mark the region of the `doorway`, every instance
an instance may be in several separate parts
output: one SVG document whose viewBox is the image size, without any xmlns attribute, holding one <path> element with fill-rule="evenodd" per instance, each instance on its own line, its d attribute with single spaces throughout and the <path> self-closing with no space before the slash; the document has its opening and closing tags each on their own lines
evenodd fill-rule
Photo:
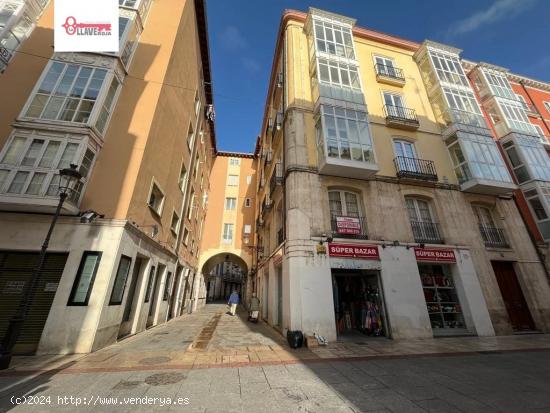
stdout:
<svg viewBox="0 0 550 413">
<path fill-rule="evenodd" d="M 168 320 L 172 319 L 172 318 L 176 317 L 176 308 L 178 298 L 177 294 L 179 288 L 180 290 L 181 279 L 183 271 L 183 267 L 178 266 L 172 287 L 169 300 Z"/>
<path fill-rule="evenodd" d="M 269 276 L 267 271 L 264 272 L 263 283 L 263 313 L 262 315 L 264 320 L 266 321 L 268 320 L 269 304 Z"/>
<path fill-rule="evenodd" d="M 277 322 L 276 326 L 282 329 L 283 313 L 283 294 L 282 271 L 282 267 L 276 267 L 277 279 Z"/>
<path fill-rule="evenodd" d="M 385 308 L 379 272 L 367 270 L 332 270 L 333 295 L 335 312 L 336 328 L 338 337 L 388 337 L 387 321 L 385 313 Z"/>
<path fill-rule="evenodd" d="M 491 262 L 499 287 L 513 330 L 518 332 L 523 331 L 531 331 L 535 330 L 535 326 L 533 320 L 526 302 L 514 268 L 512 262 L 502 261 L 491 261 Z"/>
<path fill-rule="evenodd" d="M 159 264 L 157 270 L 154 282 L 154 285 L 151 299 L 150 300 L 150 304 L 147 321 L 146 328 L 153 326 L 155 322 L 155 312 L 158 300 L 160 283 L 161 278 L 165 268 L 166 268 L 163 264 Z"/>
<path fill-rule="evenodd" d="M 136 288 L 138 284 L 138 280 L 142 278 L 141 276 L 142 272 L 144 259 L 139 257 L 137 257 L 135 262 L 130 285 L 128 298 L 125 305 L 122 321 L 119 330 L 118 338 L 121 338 L 130 334 L 132 334 L 132 325 L 134 321 L 136 311 L 137 295 L 139 295 L 139 289 L 136 295 Z"/>
</svg>

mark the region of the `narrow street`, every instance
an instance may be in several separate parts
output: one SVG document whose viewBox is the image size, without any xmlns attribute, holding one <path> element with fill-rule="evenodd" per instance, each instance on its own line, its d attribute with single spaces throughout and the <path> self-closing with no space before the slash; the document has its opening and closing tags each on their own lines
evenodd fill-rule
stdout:
<svg viewBox="0 0 550 413">
<path fill-rule="evenodd" d="M 334 343 L 325 348 L 291 350 L 281 336 L 264 323 L 248 324 L 244 311 L 234 317 L 225 314 L 226 305 L 211 304 L 196 313 L 177 319 L 87 356 L 41 357 L 18 357 L 12 370 L 0 374 L 0 411 L 27 412 L 106 412 L 111 411 L 124 412 L 129 411 L 247 412 L 251 411 L 280 412 L 548 412 L 550 408 L 547 384 L 550 380 L 550 336 L 537 335 L 491 338 L 459 338 L 401 343 L 390 340 L 360 343 Z M 21 404 L 24 396 L 35 404 Z"/>
</svg>

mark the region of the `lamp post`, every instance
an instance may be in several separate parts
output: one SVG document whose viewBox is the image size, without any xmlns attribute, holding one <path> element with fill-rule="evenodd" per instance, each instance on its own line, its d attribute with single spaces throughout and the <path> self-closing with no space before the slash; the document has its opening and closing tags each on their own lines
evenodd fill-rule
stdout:
<svg viewBox="0 0 550 413">
<path fill-rule="evenodd" d="M 77 165 L 71 164 L 69 168 L 64 168 L 59 171 L 59 201 L 46 236 L 41 248 L 37 264 L 33 271 L 30 281 L 25 288 L 18 308 L 14 316 L 10 319 L 6 334 L 2 341 L 0 349 L 0 370 L 9 368 L 12 357 L 12 351 L 18 339 L 25 320 L 33 301 L 35 292 L 45 260 L 47 250 L 52 233 L 61 211 L 63 204 L 71 192 L 75 190 L 75 186 L 83 176 L 77 171 Z"/>
</svg>

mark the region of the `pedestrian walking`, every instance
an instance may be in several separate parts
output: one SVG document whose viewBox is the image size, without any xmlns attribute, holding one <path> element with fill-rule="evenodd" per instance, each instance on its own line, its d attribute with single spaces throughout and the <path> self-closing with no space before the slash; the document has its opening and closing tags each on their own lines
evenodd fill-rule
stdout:
<svg viewBox="0 0 550 413">
<path fill-rule="evenodd" d="M 255 292 L 254 292 L 250 301 L 249 317 L 248 318 L 249 321 L 257 322 L 258 321 L 260 306 L 260 301 Z"/>
<path fill-rule="evenodd" d="M 236 290 L 234 290 L 230 296 L 228 302 L 229 307 L 230 305 L 230 313 L 233 317 L 235 314 L 237 306 L 239 303 L 239 296 Z"/>
</svg>

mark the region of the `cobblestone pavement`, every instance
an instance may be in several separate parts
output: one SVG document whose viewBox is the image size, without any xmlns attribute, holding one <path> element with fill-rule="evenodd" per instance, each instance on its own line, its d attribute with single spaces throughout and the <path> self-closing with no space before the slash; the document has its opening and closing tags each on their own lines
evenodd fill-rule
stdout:
<svg viewBox="0 0 550 413">
<path fill-rule="evenodd" d="M 481 338 L 477 337 L 398 341 L 382 339 L 338 342 L 322 348 L 291 350 L 279 333 L 263 323 L 249 324 L 243 311 L 236 317 L 227 316 L 225 305 L 209 305 L 199 312 L 179 318 L 89 355 L 17 357 L 11 370 L 0 372 L 0 411 L 29 412 L 85 411 L 102 412 L 149 411 L 214 412 L 361 412 L 550 412 L 550 335 L 539 335 Z M 13 405 L 13 396 L 34 396 L 26 400 L 45 404 Z M 168 397 L 180 405 L 166 405 Z"/>
</svg>

